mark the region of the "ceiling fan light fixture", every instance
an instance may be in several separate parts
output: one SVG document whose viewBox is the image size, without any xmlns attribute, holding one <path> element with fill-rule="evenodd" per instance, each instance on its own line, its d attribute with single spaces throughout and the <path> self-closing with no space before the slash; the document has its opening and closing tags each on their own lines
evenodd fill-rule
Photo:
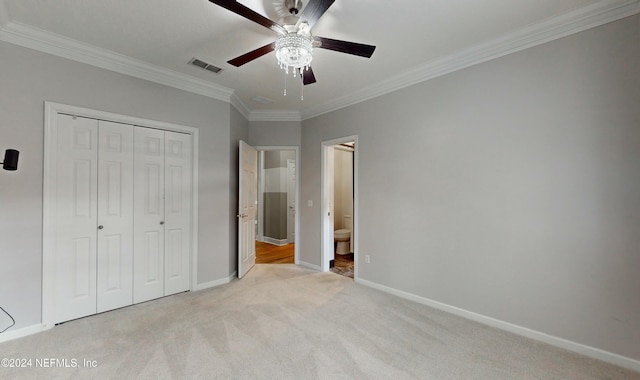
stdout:
<svg viewBox="0 0 640 380">
<path fill-rule="evenodd" d="M 275 49 L 277 61 L 281 69 L 285 70 L 285 72 L 289 74 L 289 70 L 293 70 L 295 76 L 296 69 L 308 69 L 313 58 L 313 46 L 314 40 L 312 36 L 295 33 L 288 33 L 283 35 L 278 36 L 275 43 Z"/>
</svg>

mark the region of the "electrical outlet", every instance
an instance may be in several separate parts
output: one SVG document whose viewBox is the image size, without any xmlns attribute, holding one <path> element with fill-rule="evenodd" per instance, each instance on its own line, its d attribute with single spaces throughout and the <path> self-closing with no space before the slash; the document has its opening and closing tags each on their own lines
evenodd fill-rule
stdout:
<svg viewBox="0 0 640 380">
<path fill-rule="evenodd" d="M 370 259 L 370 255 L 365 255 L 365 262 L 366 264 L 370 264 L 371 260 Z"/>
</svg>

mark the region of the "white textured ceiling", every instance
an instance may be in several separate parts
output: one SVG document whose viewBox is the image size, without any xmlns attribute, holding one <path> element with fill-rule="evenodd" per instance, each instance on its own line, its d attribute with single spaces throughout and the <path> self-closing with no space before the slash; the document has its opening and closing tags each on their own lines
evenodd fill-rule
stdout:
<svg viewBox="0 0 640 380">
<path fill-rule="evenodd" d="M 537 31 L 536 26 L 573 14 L 591 14 L 584 9 L 609 9 L 612 5 L 637 6 L 638 1 L 612 0 L 415 0 L 400 1 L 378 0 L 336 0 L 312 30 L 314 35 L 374 45 L 378 47 L 371 60 L 316 48 L 312 65 L 318 82 L 304 87 L 304 101 L 300 100 L 300 80 L 287 79 L 288 95 L 283 97 L 284 73 L 276 65 L 274 53 L 270 53 L 239 68 L 229 65 L 226 61 L 273 41 L 276 33 L 204 0 L 0 0 L 0 20 L 5 31 L 14 29 L 42 31 L 144 62 L 148 62 L 164 70 L 176 72 L 200 82 L 232 89 L 248 112 L 292 111 L 304 116 L 341 106 L 339 98 L 346 102 L 366 96 L 367 89 L 390 88 L 392 78 L 401 78 L 429 64 L 527 29 Z M 272 3 L 278 0 L 243 0 L 239 2 L 276 21 L 278 17 Z M 193 56 L 225 69 L 219 74 L 214 74 L 187 64 Z M 273 103 L 267 105 L 251 100 L 255 95 L 271 99 Z"/>
</svg>

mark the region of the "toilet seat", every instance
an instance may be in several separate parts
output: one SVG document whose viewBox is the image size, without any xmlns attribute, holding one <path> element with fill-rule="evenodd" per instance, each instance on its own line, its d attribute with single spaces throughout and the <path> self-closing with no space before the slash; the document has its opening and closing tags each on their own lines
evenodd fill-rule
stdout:
<svg viewBox="0 0 640 380">
<path fill-rule="evenodd" d="M 334 238 L 335 240 L 350 239 L 351 231 L 352 230 L 346 229 L 340 229 L 334 231 Z"/>
</svg>

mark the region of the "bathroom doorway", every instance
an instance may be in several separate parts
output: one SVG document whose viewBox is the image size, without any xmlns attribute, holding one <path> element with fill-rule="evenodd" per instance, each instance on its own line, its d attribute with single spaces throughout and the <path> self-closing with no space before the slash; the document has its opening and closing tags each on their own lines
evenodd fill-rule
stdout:
<svg viewBox="0 0 640 380">
<path fill-rule="evenodd" d="M 357 278 L 357 228 L 357 209 L 357 135 L 329 141 L 322 142 L 322 265 L 322 271 L 330 271 L 353 278 Z"/>
<path fill-rule="evenodd" d="M 297 166 L 299 155 L 298 147 L 255 147 L 258 151 L 258 211 L 256 229 L 256 263 L 285 264 L 298 264 L 297 236 L 296 231 L 298 224 L 297 209 L 299 188 Z"/>
</svg>

